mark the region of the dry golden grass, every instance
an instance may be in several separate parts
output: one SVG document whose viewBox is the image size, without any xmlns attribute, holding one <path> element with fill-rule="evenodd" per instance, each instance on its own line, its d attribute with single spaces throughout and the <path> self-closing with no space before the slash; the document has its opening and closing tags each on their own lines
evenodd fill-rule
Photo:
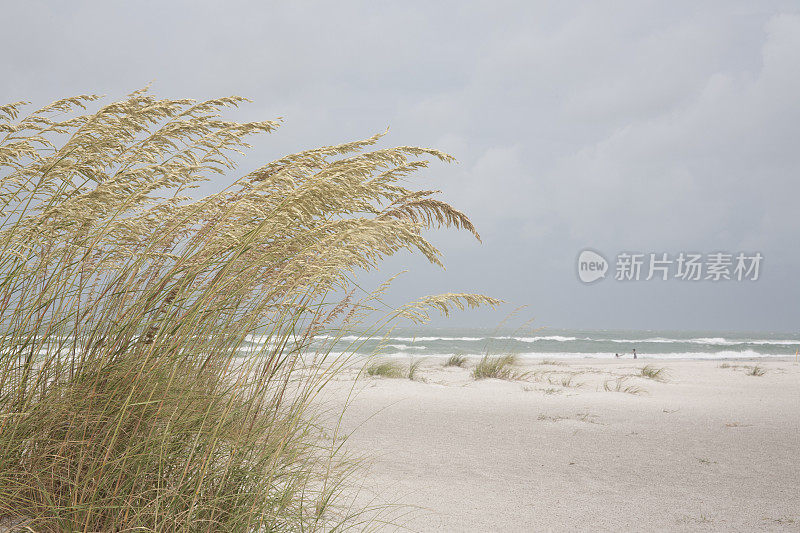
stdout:
<svg viewBox="0 0 800 533">
<path fill-rule="evenodd" d="M 313 399 L 345 362 L 310 344 L 323 331 L 339 339 L 356 325 L 372 336 L 400 317 L 424 322 L 431 311 L 498 303 L 491 298 L 469 294 L 432 295 L 386 313 L 363 328 L 383 287 L 359 300 L 354 299 L 354 272 L 373 269 L 384 258 L 402 250 L 418 251 L 434 264 L 441 264 L 441 254 L 422 234 L 427 227 L 449 225 L 478 234 L 467 217 L 427 191 L 411 190 L 400 184 L 432 159 L 447 162 L 453 158 L 439 151 L 414 147 L 374 148 L 381 136 L 303 151 L 278 159 L 232 181 L 226 179 L 251 135 L 275 131 L 277 121 L 234 122 L 221 117 L 225 110 L 245 102 L 240 96 L 206 101 L 159 99 L 141 89 L 122 100 L 101 105 L 95 96 L 70 97 L 23 116 L 23 102 L 0 106 L 0 450 L 0 519 L 27 518 L 35 531 L 311 531 L 368 526 L 359 510 L 341 508 L 339 498 L 352 464 L 338 456 L 342 435 L 323 436 L 317 425 Z M 218 192 L 198 199 L 189 195 L 200 183 L 213 178 L 222 179 Z M 242 351 L 250 334 L 265 340 L 245 358 Z"/>
</svg>

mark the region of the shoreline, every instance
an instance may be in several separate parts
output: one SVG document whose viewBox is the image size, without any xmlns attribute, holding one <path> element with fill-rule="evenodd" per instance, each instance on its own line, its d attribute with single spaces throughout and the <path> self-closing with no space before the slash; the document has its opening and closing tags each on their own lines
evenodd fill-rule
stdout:
<svg viewBox="0 0 800 533">
<path fill-rule="evenodd" d="M 558 357 L 558 354 L 545 354 L 535 356 L 515 354 L 520 364 L 537 364 L 547 360 L 556 360 L 567 363 L 574 363 L 589 362 L 602 364 L 608 362 L 631 361 L 629 362 L 654 361 L 666 363 L 671 361 L 676 363 L 697 361 L 704 362 L 731 362 L 738 361 L 753 362 L 800 363 L 800 358 L 797 362 L 794 355 L 789 356 L 783 355 L 778 356 L 766 355 L 761 356 L 725 357 L 715 358 L 711 357 L 699 358 L 688 357 L 676 358 L 666 358 L 655 355 L 646 355 L 633 359 L 630 354 L 617 358 L 612 356 Z M 408 354 L 382 354 L 371 356 L 355 354 L 352 356 L 365 360 L 373 359 L 406 361 L 411 360 L 418 361 L 431 360 L 442 361 L 454 354 L 438 354 L 413 356 Z M 483 355 L 465 354 L 463 355 L 474 363 L 481 359 Z M 495 357 L 501 354 L 489 354 L 489 357 Z"/>
</svg>

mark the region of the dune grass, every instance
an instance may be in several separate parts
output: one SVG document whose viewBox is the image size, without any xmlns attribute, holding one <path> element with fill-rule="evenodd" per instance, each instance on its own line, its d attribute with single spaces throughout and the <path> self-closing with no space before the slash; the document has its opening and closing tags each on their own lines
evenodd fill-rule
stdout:
<svg viewBox="0 0 800 533">
<path fill-rule="evenodd" d="M 641 368 L 640 371 L 639 376 L 649 379 L 662 382 L 666 382 L 668 379 L 667 371 L 666 368 L 656 368 L 655 366 L 648 364 Z"/>
<path fill-rule="evenodd" d="M 245 101 L 237 96 L 207 101 L 159 99 L 140 89 L 120 101 L 100 105 L 96 96 L 70 97 L 23 116 L 23 102 L 0 106 L 0 468 L 0 521 L 25 519 L 33 531 L 319 531 L 368 526 L 360 509 L 350 509 L 342 498 L 354 465 L 340 454 L 342 434 L 320 430 L 318 393 L 346 363 L 346 356 L 331 355 L 331 344 L 313 344 L 324 333 L 336 339 L 363 328 L 379 292 L 355 300 L 353 272 L 374 269 L 382 259 L 401 250 L 417 251 L 439 266 L 442 254 L 422 236 L 425 229 L 446 224 L 478 234 L 467 217 L 425 191 L 412 191 L 399 183 L 431 160 L 451 161 L 451 157 L 435 150 L 411 147 L 371 148 L 381 137 L 302 151 L 263 165 L 239 178 L 219 183 L 215 192 L 199 199 L 189 195 L 201 182 L 224 177 L 235 169 L 234 156 L 247 148 L 247 137 L 276 130 L 277 121 L 234 122 L 220 115 Z M 376 333 L 398 318 L 424 322 L 431 312 L 499 303 L 481 295 L 449 294 L 426 297 L 393 310 L 371 322 L 366 331 Z"/>
<path fill-rule="evenodd" d="M 514 369 L 514 365 L 518 362 L 516 356 L 512 355 L 493 356 L 485 355 L 481 359 L 473 369 L 472 374 L 475 379 L 483 379 L 492 378 L 509 380 L 522 379 L 525 374 Z"/>
<path fill-rule="evenodd" d="M 369 364 L 365 369 L 366 375 L 373 377 L 398 378 L 402 378 L 407 376 L 407 373 L 400 363 L 393 361 L 380 361 Z"/>
<path fill-rule="evenodd" d="M 396 378 L 405 378 L 413 381 L 420 379 L 419 370 L 422 360 L 411 360 L 407 367 L 396 361 L 376 361 L 369 364 L 365 367 L 364 371 L 367 376 L 373 377 Z"/>
<path fill-rule="evenodd" d="M 535 372 L 529 373 L 536 381 L 544 380 L 551 385 L 558 385 L 565 388 L 580 388 L 584 386 L 584 383 L 576 381 L 576 376 L 583 374 L 583 372 L 572 372 L 564 373 L 557 371 Z"/>
<path fill-rule="evenodd" d="M 462 368 L 466 366 L 467 362 L 467 357 L 463 355 L 459 354 L 454 354 L 447 359 L 444 364 L 445 367 L 458 367 Z"/>
<path fill-rule="evenodd" d="M 420 365 L 421 367 L 422 360 L 411 360 L 409 363 L 406 375 L 405 377 L 410 380 L 414 381 L 420 379 L 419 371 Z"/>
<path fill-rule="evenodd" d="M 766 369 L 761 366 L 757 364 L 753 365 L 731 364 L 726 362 L 719 365 L 719 368 L 728 368 L 732 369 L 737 370 L 743 369 L 747 375 L 756 376 L 762 376 L 766 373 Z"/>
<path fill-rule="evenodd" d="M 571 374 L 563 375 L 560 382 L 561 386 L 567 388 L 572 387 L 576 387 L 578 388 L 582 386 L 582 384 L 574 382 L 575 376 Z"/>
<path fill-rule="evenodd" d="M 629 384 L 629 376 L 622 376 L 612 380 L 606 380 L 603 385 L 603 389 L 606 391 L 615 392 L 620 392 L 629 394 L 638 395 L 646 393 L 646 389 L 637 385 Z"/>
</svg>

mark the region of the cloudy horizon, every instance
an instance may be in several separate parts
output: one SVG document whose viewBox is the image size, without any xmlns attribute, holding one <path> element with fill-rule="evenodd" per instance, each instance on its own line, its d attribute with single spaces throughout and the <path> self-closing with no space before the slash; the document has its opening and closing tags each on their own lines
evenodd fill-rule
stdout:
<svg viewBox="0 0 800 533">
<path fill-rule="evenodd" d="M 25 99 L 38 106 L 68 95 L 97 92 L 115 100 L 151 81 L 153 94 L 200 99 L 238 94 L 253 100 L 230 116 L 256 120 L 284 117 L 279 131 L 257 140 L 251 153 L 241 159 L 241 171 L 300 149 L 364 138 L 390 127 L 382 145 L 426 145 L 454 154 L 458 164 L 434 164 L 414 183 L 443 190 L 442 198 L 469 214 L 482 236 L 482 245 L 465 233 L 442 229 L 430 237 L 444 253 L 445 272 L 405 253 L 390 259 L 380 273 L 365 277 L 372 284 L 400 270 L 410 271 L 396 282 L 390 302 L 438 292 L 482 292 L 510 302 L 502 311 L 461 313 L 438 325 L 495 325 L 514 307 L 527 306 L 520 316 L 556 328 L 764 331 L 796 332 L 800 316 L 800 288 L 795 273 L 800 260 L 800 187 L 797 177 L 800 161 L 800 7 L 794 2 L 629 2 L 620 7 L 598 2 L 372 3 L 335 4 L 240 2 L 55 3 L 36 1 L 6 5 L 4 77 L 0 82 L 1 103 Z M 758 280 L 644 280 L 615 281 L 616 256 L 625 253 L 668 254 L 760 253 L 763 258 Z M 586 248 L 599 252 L 611 263 L 605 279 L 583 284 L 576 273 L 577 255 Z"/>
</svg>

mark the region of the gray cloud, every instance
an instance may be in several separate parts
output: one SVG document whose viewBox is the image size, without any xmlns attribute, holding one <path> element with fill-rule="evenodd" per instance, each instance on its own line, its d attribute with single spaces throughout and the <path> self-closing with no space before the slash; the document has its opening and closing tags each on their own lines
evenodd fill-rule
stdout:
<svg viewBox="0 0 800 533">
<path fill-rule="evenodd" d="M 39 103 L 80 92 L 102 92 L 116 98 L 154 79 L 158 95 L 203 98 L 236 93 L 251 97 L 255 103 L 238 113 L 249 118 L 286 117 L 283 129 L 258 143 L 243 167 L 302 148 L 366 136 L 392 126 L 387 143 L 432 145 L 455 153 L 460 164 L 433 167 L 421 181 L 445 190 L 445 197 L 472 215 L 484 238 L 484 246 L 451 231 L 432 235 L 446 254 L 447 273 L 405 256 L 391 260 L 382 275 L 407 267 L 414 272 L 398 282 L 396 297 L 463 289 L 482 290 L 529 307 L 543 325 L 588 327 L 794 330 L 800 318 L 800 292 L 794 271 L 800 260 L 798 186 L 800 122 L 800 14 L 795 2 L 692 2 L 467 2 L 380 4 L 373 3 L 145 2 L 130 4 L 99 2 L 25 2 L 4 6 L 5 27 L 0 43 L 5 51 L 0 97 L 4 102 L 24 98 Z M 624 249 L 659 252 L 760 250 L 766 257 L 763 278 L 754 284 L 619 283 L 607 280 L 587 288 L 574 276 L 574 257 L 587 245 L 611 255 Z M 498 322 L 497 315 L 458 315 L 462 323 Z"/>
</svg>

